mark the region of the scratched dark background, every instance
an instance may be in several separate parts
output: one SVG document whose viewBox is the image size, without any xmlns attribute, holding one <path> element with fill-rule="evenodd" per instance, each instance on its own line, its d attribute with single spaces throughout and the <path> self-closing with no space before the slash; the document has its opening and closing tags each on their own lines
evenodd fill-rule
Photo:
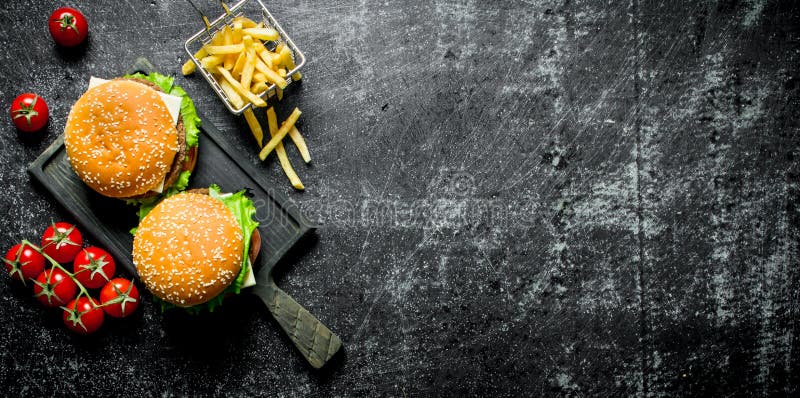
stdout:
<svg viewBox="0 0 800 398">
<path fill-rule="evenodd" d="M 161 314 L 146 294 L 139 315 L 126 322 L 111 322 L 93 339 L 74 338 L 55 314 L 40 308 L 27 291 L 0 277 L 0 378 L 4 395 L 195 396 L 199 395 L 332 396 L 797 396 L 800 392 L 799 164 L 800 122 L 800 3 L 789 1 L 438 1 L 332 2 L 271 1 L 268 6 L 309 58 L 303 84 L 294 87 L 277 107 L 281 120 L 297 105 L 304 111 L 299 125 L 310 145 L 314 165 L 306 168 L 290 146 L 289 154 L 308 190 L 294 192 L 272 159 L 262 167 L 265 177 L 323 226 L 284 260 L 279 284 L 342 337 L 346 350 L 327 370 L 312 371 L 259 302 L 246 297 L 235 299 L 219 313 L 195 319 Z M 71 219 L 24 170 L 61 132 L 69 107 L 85 89 L 89 76 L 113 77 L 143 54 L 162 70 L 178 76 L 184 40 L 202 26 L 186 1 L 67 1 L 83 10 L 90 20 L 90 40 L 82 51 L 56 49 L 46 30 L 46 16 L 60 4 L 52 1 L 13 1 L 0 8 L 0 102 L 6 108 L 18 93 L 34 90 L 48 101 L 52 114 L 48 130 L 38 135 L 18 135 L 7 117 L 0 117 L 1 250 L 22 238 L 36 239 L 51 219 Z M 255 163 L 255 150 L 242 121 L 228 114 L 203 79 L 178 77 L 203 113 Z M 213 1 L 197 1 L 211 14 L 219 13 Z"/>
</svg>

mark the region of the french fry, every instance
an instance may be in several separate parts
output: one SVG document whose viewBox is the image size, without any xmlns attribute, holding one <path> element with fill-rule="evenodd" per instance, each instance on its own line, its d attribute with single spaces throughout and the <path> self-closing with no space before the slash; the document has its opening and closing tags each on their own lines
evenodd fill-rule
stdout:
<svg viewBox="0 0 800 398">
<path fill-rule="evenodd" d="M 223 57 L 219 55 L 211 55 L 205 57 L 201 59 L 201 66 L 208 70 L 212 70 L 223 62 Z"/>
<path fill-rule="evenodd" d="M 250 91 L 254 93 L 255 94 L 259 95 L 268 89 L 269 87 L 265 82 L 261 81 L 256 83 L 252 85 Z"/>
<path fill-rule="evenodd" d="M 231 73 L 234 78 L 239 79 L 243 70 L 246 59 L 246 56 L 244 52 L 238 54 L 238 56 L 233 68 L 232 67 Z"/>
<path fill-rule="evenodd" d="M 253 83 L 264 82 L 268 81 L 267 80 L 266 76 L 263 73 L 259 72 L 255 72 L 252 78 Z"/>
<path fill-rule="evenodd" d="M 290 70 L 294 68 L 294 60 L 293 60 L 291 52 L 288 47 L 285 46 L 280 49 L 282 50 L 278 51 L 279 56 L 280 54 L 281 60 L 281 64 L 285 66 Z"/>
<path fill-rule="evenodd" d="M 255 54 L 252 50 L 246 51 L 246 59 L 244 68 L 242 72 L 240 82 L 242 86 L 246 88 L 250 88 L 253 74 L 256 60 Z"/>
<path fill-rule="evenodd" d="M 244 111 L 244 116 L 254 137 L 258 143 L 259 147 L 262 147 L 263 139 L 263 132 L 261 127 L 254 113 L 253 112 L 252 108 L 248 108 L 248 109 Z"/>
<path fill-rule="evenodd" d="M 287 70 L 291 70 L 295 69 L 296 65 L 291 55 L 291 52 L 287 50 L 281 52 L 281 56 L 284 64 Z M 298 81 L 302 79 L 302 74 L 298 71 L 291 76 L 294 81 Z"/>
<path fill-rule="evenodd" d="M 290 51 L 287 47 L 283 47 L 280 51 L 281 62 L 289 71 L 294 69 L 296 65 Z M 293 74 L 292 77 L 293 80 L 298 81 L 302 79 L 302 74 L 298 71 Z"/>
<path fill-rule="evenodd" d="M 243 31 L 240 25 L 238 31 L 237 29 L 237 25 L 235 22 L 232 31 L 232 40 L 233 44 L 236 44 L 242 42 L 243 35 Z"/>
<path fill-rule="evenodd" d="M 276 96 L 279 101 L 282 100 L 283 96 L 283 89 L 280 88 L 276 88 Z"/>
<path fill-rule="evenodd" d="M 295 108 L 292 113 L 281 125 L 277 132 L 272 137 L 270 141 L 264 146 L 259 154 L 259 158 L 263 161 L 276 146 L 281 143 L 282 140 L 288 133 L 294 125 L 301 114 L 301 111 L 297 108 Z"/>
<path fill-rule="evenodd" d="M 238 17 L 234 20 L 234 24 L 238 22 L 239 23 L 241 23 L 242 27 L 245 28 L 255 28 L 257 25 L 254 21 L 246 17 Z"/>
<path fill-rule="evenodd" d="M 196 66 L 194 62 L 190 59 L 185 62 L 182 67 L 182 73 L 185 77 L 195 72 Z M 207 55 L 205 48 L 201 48 L 201 49 L 197 51 L 193 56 L 197 59 L 201 59 Z"/>
<path fill-rule="evenodd" d="M 217 69 L 222 76 L 238 93 L 258 107 L 264 107 L 267 105 L 265 101 L 249 91 L 249 87 L 247 88 L 242 87 L 240 83 L 232 77 L 230 73 L 221 66 L 217 66 Z"/>
<path fill-rule="evenodd" d="M 273 69 L 282 66 L 282 58 L 279 53 L 275 52 L 270 52 L 269 54 L 271 58 L 272 66 Z"/>
<path fill-rule="evenodd" d="M 225 79 L 219 82 L 220 86 L 227 96 L 235 108 L 239 109 L 244 106 L 244 101 L 235 89 Z"/>
<path fill-rule="evenodd" d="M 286 174 L 294 188 L 300 190 L 304 190 L 304 186 L 291 165 L 289 161 L 283 144 L 279 142 L 275 149 L 278 158 L 284 172 Z M 271 107 L 267 109 L 268 128 L 272 137 L 276 135 L 278 131 L 277 123 L 277 119 L 273 108 Z"/>
<path fill-rule="evenodd" d="M 238 50 L 232 53 L 228 53 L 225 57 L 223 65 L 224 65 L 225 69 L 230 70 L 232 69 L 234 65 L 236 60 L 236 55 L 233 54 L 243 51 L 239 48 Z M 224 42 L 226 46 L 234 46 L 233 33 L 227 24 L 223 29 Z M 240 45 L 239 47 L 243 47 Z"/>
<path fill-rule="evenodd" d="M 277 72 L 279 76 L 285 79 L 287 75 L 287 73 L 286 69 L 282 68 L 279 68 Z"/>
<path fill-rule="evenodd" d="M 259 49 L 257 46 L 257 53 L 262 61 L 263 61 L 268 68 L 272 69 L 273 67 L 273 58 L 270 53 L 263 44 L 262 44 Z"/>
<path fill-rule="evenodd" d="M 262 73 L 266 76 L 267 80 L 271 82 L 276 84 L 279 88 L 284 89 L 287 85 L 286 80 L 279 75 L 274 71 L 266 66 L 261 60 L 257 60 L 255 65 L 255 69 Z"/>
<path fill-rule="evenodd" d="M 242 42 L 244 45 L 245 51 L 251 49 L 254 43 L 252 36 L 246 35 L 242 37 Z"/>
<path fill-rule="evenodd" d="M 300 153 L 305 163 L 310 163 L 311 159 L 309 151 L 304 139 L 299 130 L 294 125 L 289 132 L 289 135 L 292 140 Z"/>
<path fill-rule="evenodd" d="M 208 54 L 211 55 L 229 55 L 233 57 L 231 63 L 231 68 L 235 62 L 236 54 L 240 53 L 245 49 L 242 43 L 236 44 L 213 46 L 213 45 L 205 47 Z M 225 69 L 230 69 L 229 67 Z"/>
<path fill-rule="evenodd" d="M 182 66 L 181 71 L 184 76 L 186 76 L 190 75 L 194 73 L 196 69 L 196 66 L 194 62 L 190 59 L 189 58 Z"/>
<path fill-rule="evenodd" d="M 216 33 L 212 38 L 210 45 L 218 46 L 219 45 L 224 45 L 224 35 L 219 33 Z"/>
<path fill-rule="evenodd" d="M 242 30 L 243 34 L 249 35 L 255 38 L 266 41 L 274 41 L 279 38 L 279 34 L 276 30 L 269 28 L 248 28 Z"/>
</svg>

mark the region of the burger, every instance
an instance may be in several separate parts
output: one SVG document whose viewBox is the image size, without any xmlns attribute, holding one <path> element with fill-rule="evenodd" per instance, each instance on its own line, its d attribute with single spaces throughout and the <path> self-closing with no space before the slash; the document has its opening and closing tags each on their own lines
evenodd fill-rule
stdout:
<svg viewBox="0 0 800 398">
<path fill-rule="evenodd" d="M 192 190 L 175 194 L 162 200 L 144 215 L 136 231 L 133 246 L 133 261 L 140 278 L 146 287 L 162 304 L 162 309 L 180 307 L 192 312 L 199 312 L 205 309 L 212 311 L 221 304 L 225 296 L 239 293 L 241 288 L 254 284 L 252 267 L 260 248 L 260 235 L 257 229 L 258 223 L 253 220 L 256 210 L 252 201 L 241 191 L 237 193 L 221 193 L 216 185 L 204 190 Z"/>
<path fill-rule="evenodd" d="M 79 178 L 99 194 L 109 197 L 137 201 L 146 200 L 172 190 L 173 193 L 185 189 L 190 175 L 196 163 L 200 119 L 197 115 L 193 103 L 184 90 L 175 85 L 171 77 L 153 73 L 129 75 L 108 81 L 94 78 L 90 81 L 90 87 L 74 104 L 67 119 L 64 136 L 66 151 L 71 166 Z"/>
</svg>

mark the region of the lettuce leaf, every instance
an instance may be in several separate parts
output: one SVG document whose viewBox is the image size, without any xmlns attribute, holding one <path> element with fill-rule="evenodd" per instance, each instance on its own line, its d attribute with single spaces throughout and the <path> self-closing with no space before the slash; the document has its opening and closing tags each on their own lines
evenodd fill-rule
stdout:
<svg viewBox="0 0 800 398">
<path fill-rule="evenodd" d="M 147 75 L 138 72 L 133 74 L 122 76 L 125 78 L 137 78 L 149 81 L 155 84 L 160 88 L 166 93 L 170 93 L 171 90 L 174 84 L 174 78 L 156 73 L 151 73 Z"/>
<path fill-rule="evenodd" d="M 182 98 L 181 107 L 181 114 L 183 118 L 186 138 L 186 143 L 189 148 L 194 147 L 198 145 L 198 139 L 200 132 L 199 128 L 201 121 L 197 113 L 192 100 L 191 100 L 186 92 L 181 88 L 177 86 L 173 86 L 169 93 L 172 95 Z"/>
<path fill-rule="evenodd" d="M 186 138 L 186 143 L 189 148 L 197 146 L 200 131 L 199 128 L 201 121 L 192 100 L 182 88 L 174 84 L 174 78 L 153 72 L 148 75 L 137 73 L 123 76 L 126 78 L 139 78 L 154 83 L 166 93 L 172 95 L 182 98 L 180 113 L 183 119 Z"/>
<path fill-rule="evenodd" d="M 239 294 L 242 286 L 252 266 L 249 260 L 250 241 L 253 233 L 260 223 L 253 219 L 256 213 L 256 209 L 254 203 L 246 196 L 244 190 L 232 194 L 228 193 L 224 194 L 220 192 L 220 188 L 216 185 L 209 186 L 209 196 L 221 201 L 231 210 L 241 227 L 244 243 L 243 254 L 243 258 L 240 272 L 232 283 L 221 293 L 205 303 L 189 307 L 179 307 L 165 301 L 161 300 L 154 296 L 154 300 L 160 304 L 162 312 L 174 308 L 182 308 L 186 311 L 192 314 L 196 314 L 206 310 L 213 312 L 217 307 L 221 306 L 225 297 L 229 294 Z"/>
<path fill-rule="evenodd" d="M 242 228 L 242 234 L 244 241 L 244 252 L 241 270 L 239 274 L 229 288 L 233 288 L 233 293 L 239 294 L 241 287 L 245 280 L 250 266 L 248 257 L 251 237 L 254 231 L 259 226 L 258 222 L 252 219 L 256 213 L 256 208 L 252 201 L 246 196 L 244 190 L 231 194 L 221 194 L 218 185 L 210 185 L 209 190 L 210 196 L 223 202 L 233 213 Z"/>
</svg>

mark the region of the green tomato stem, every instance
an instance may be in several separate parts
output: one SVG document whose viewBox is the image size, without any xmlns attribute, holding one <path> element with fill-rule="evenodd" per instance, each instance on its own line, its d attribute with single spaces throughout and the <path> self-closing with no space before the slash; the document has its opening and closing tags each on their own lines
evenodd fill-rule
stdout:
<svg viewBox="0 0 800 398">
<path fill-rule="evenodd" d="M 90 303 L 96 308 L 102 307 L 104 305 L 97 305 L 91 296 L 86 288 L 75 278 L 74 274 L 65 268 L 58 262 L 44 252 L 43 249 L 38 246 L 33 244 L 27 240 L 23 239 L 22 241 L 23 247 L 27 245 L 36 251 L 49 261 L 52 266 L 59 269 L 69 276 L 70 279 L 76 284 L 80 291 L 80 292 L 76 297 L 76 299 L 85 296 L 90 299 Z"/>
</svg>

